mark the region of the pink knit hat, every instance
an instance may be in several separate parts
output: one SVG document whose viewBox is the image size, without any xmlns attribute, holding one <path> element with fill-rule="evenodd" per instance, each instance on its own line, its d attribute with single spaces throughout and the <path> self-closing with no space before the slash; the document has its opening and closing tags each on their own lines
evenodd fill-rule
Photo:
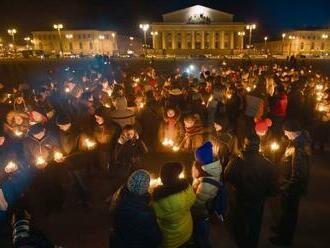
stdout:
<svg viewBox="0 0 330 248">
<path fill-rule="evenodd" d="M 256 120 L 255 129 L 255 130 L 257 134 L 257 135 L 262 136 L 266 134 L 268 130 L 269 127 L 272 126 L 272 121 L 268 118 L 264 119 L 262 119 Z"/>
</svg>

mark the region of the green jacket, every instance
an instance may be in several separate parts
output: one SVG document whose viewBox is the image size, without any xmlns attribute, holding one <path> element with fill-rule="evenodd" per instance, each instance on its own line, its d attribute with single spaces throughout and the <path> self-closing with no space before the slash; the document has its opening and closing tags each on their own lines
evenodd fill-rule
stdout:
<svg viewBox="0 0 330 248">
<path fill-rule="evenodd" d="M 192 234 L 193 228 L 193 223 L 191 214 L 190 209 L 194 203 L 196 197 L 194 192 L 190 184 L 186 189 L 177 193 L 173 194 L 159 200 L 151 202 L 155 211 L 158 223 L 162 233 L 163 237 L 162 247 L 171 248 L 176 248 L 182 245 L 187 242 L 190 238 Z"/>
</svg>

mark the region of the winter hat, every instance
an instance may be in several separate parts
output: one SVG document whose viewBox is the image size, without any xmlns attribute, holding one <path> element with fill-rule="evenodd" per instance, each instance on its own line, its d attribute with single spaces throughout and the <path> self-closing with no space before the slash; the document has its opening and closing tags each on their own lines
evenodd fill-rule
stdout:
<svg viewBox="0 0 330 248">
<path fill-rule="evenodd" d="M 197 149 L 195 152 L 195 159 L 203 165 L 208 164 L 213 162 L 213 146 L 211 142 L 209 141 L 208 141 L 198 148 Z"/>
<path fill-rule="evenodd" d="M 117 110 L 126 110 L 127 108 L 127 99 L 124 97 L 118 97 L 117 99 L 116 97 L 114 104 Z"/>
<path fill-rule="evenodd" d="M 268 130 L 269 127 L 272 126 L 272 121 L 268 118 L 264 119 L 261 119 L 257 120 L 255 126 L 255 130 L 258 135 L 262 135 L 261 136 L 266 134 Z"/>
<path fill-rule="evenodd" d="M 284 123 L 283 128 L 283 130 L 291 132 L 298 132 L 302 130 L 301 126 L 299 122 L 295 120 L 288 120 Z"/>
<path fill-rule="evenodd" d="M 36 124 L 32 126 L 31 125 L 30 131 L 32 135 L 38 134 L 43 131 L 44 131 L 45 128 L 44 127 L 42 123 L 38 123 Z"/>
<path fill-rule="evenodd" d="M 175 162 L 169 162 L 171 163 L 167 163 L 162 166 L 160 174 L 161 182 L 162 180 L 163 185 L 172 185 L 176 183 L 179 179 L 179 176 L 182 171 L 183 171 L 183 165 L 182 167 L 181 163 Z"/>
<path fill-rule="evenodd" d="M 71 119 L 68 115 L 61 113 L 56 117 L 56 124 L 59 125 L 66 125 L 71 123 L 72 122 Z"/>
<path fill-rule="evenodd" d="M 132 193 L 139 195 L 143 195 L 147 193 L 149 188 L 150 181 L 150 177 L 149 173 L 146 170 L 140 169 L 135 171 L 129 176 L 127 183 L 127 189 Z"/>
</svg>

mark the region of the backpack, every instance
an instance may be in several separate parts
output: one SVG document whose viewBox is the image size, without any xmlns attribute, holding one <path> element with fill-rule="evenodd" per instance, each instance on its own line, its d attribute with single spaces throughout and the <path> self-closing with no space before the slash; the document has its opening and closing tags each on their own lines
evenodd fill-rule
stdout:
<svg viewBox="0 0 330 248">
<path fill-rule="evenodd" d="M 207 208 L 210 214 L 210 215 L 215 214 L 223 223 L 227 205 L 227 194 L 224 185 L 225 184 L 221 181 L 217 181 L 213 179 L 209 178 L 204 178 L 203 177 L 202 182 L 210 184 L 218 188 L 218 191 L 216 196 L 211 200 L 207 203 Z"/>
</svg>

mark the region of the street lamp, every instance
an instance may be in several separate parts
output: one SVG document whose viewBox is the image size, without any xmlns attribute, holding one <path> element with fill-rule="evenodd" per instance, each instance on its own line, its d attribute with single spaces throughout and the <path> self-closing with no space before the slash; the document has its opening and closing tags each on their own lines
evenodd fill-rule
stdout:
<svg viewBox="0 0 330 248">
<path fill-rule="evenodd" d="M 252 30 L 255 30 L 256 28 L 256 24 L 250 24 L 246 26 L 246 29 L 249 30 L 249 47 L 251 47 L 252 37 Z"/>
<path fill-rule="evenodd" d="M 144 45 L 146 48 L 146 44 L 147 32 L 149 28 L 149 24 L 141 24 L 139 25 L 140 29 L 142 29 L 144 33 Z"/>
<path fill-rule="evenodd" d="M 155 38 L 158 34 L 158 32 L 156 31 L 152 31 L 151 34 L 153 38 L 153 49 L 155 49 L 155 46 L 156 42 Z"/>
<path fill-rule="evenodd" d="M 284 55 L 284 42 L 286 35 L 286 33 L 282 33 L 282 55 Z"/>
<path fill-rule="evenodd" d="M 31 40 L 31 38 L 29 37 L 25 37 L 24 39 L 26 42 L 26 46 L 28 50 L 29 48 L 29 43 Z"/>
<path fill-rule="evenodd" d="M 268 36 L 266 36 L 264 37 L 265 47 L 265 51 L 266 53 L 267 44 Z"/>
<path fill-rule="evenodd" d="M 103 55 L 104 53 L 103 41 L 105 38 L 105 36 L 103 35 L 99 35 L 98 37 L 101 42 L 102 52 Z"/>
<path fill-rule="evenodd" d="M 290 57 L 291 53 L 292 45 L 293 40 L 297 39 L 296 38 L 295 36 L 291 36 L 291 35 L 288 37 L 290 41 L 289 55 Z"/>
<path fill-rule="evenodd" d="M 326 34 L 322 34 L 321 38 L 324 39 L 328 39 L 328 35 Z"/>
<path fill-rule="evenodd" d="M 59 38 L 60 50 L 61 56 L 63 53 L 63 51 L 61 37 L 61 29 L 63 29 L 63 24 L 55 24 L 54 23 L 53 28 L 58 31 Z"/>
<path fill-rule="evenodd" d="M 7 31 L 10 36 L 12 36 L 13 46 L 16 51 L 15 40 L 15 35 L 17 32 L 17 30 L 15 29 L 8 29 Z"/>
</svg>

